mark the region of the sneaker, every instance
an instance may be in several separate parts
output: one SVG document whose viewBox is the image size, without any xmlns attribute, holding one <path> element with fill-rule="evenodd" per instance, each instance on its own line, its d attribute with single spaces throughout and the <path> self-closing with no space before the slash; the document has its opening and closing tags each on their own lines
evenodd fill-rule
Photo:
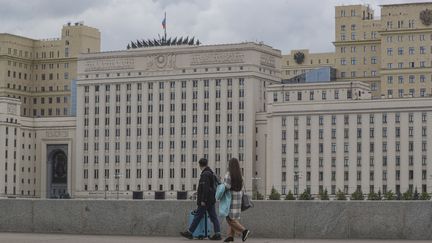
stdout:
<svg viewBox="0 0 432 243">
<path fill-rule="evenodd" d="M 186 238 L 192 240 L 193 238 L 192 232 L 191 234 L 189 231 L 183 231 L 185 232 L 180 232 L 180 236 L 181 235 Z"/>
<path fill-rule="evenodd" d="M 234 238 L 232 237 L 228 237 L 222 242 L 233 242 L 234 240 Z"/>
<path fill-rule="evenodd" d="M 247 229 L 243 231 L 242 234 L 242 240 L 243 242 L 246 241 L 250 233 L 251 232 Z"/>
<path fill-rule="evenodd" d="M 208 238 L 211 240 L 219 240 L 217 241 L 222 240 L 221 235 L 218 233 L 217 233 L 212 236 Z"/>
</svg>

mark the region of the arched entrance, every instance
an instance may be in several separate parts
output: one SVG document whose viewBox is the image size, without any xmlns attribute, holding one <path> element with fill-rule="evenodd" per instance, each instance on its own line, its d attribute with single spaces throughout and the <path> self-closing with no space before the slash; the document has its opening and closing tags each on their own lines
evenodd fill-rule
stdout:
<svg viewBox="0 0 432 243">
<path fill-rule="evenodd" d="M 68 169 L 67 163 L 68 159 L 67 152 L 67 145 L 48 145 L 48 150 L 47 173 L 47 198 L 63 198 L 68 196 L 69 194 L 67 190 L 67 173 L 68 175 L 67 167 Z"/>
</svg>

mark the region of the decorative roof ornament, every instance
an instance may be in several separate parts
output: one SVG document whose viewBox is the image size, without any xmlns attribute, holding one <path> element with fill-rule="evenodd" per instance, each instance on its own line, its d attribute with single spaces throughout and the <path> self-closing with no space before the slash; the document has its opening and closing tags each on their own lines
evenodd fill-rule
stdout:
<svg viewBox="0 0 432 243">
<path fill-rule="evenodd" d="M 197 39 L 195 41 L 195 36 L 189 39 L 188 35 L 186 38 L 181 37 L 167 38 L 166 27 L 167 27 L 166 16 L 166 12 L 164 18 L 162 21 L 162 27 L 164 30 L 164 36 L 162 36 L 158 35 L 159 39 L 151 39 L 145 40 L 143 39 L 142 41 L 138 40 L 135 42 L 131 41 L 131 43 L 127 45 L 126 49 L 148 48 L 148 47 L 161 46 L 173 46 L 188 45 L 192 46 L 194 45 L 198 46 L 202 43 Z"/>
</svg>

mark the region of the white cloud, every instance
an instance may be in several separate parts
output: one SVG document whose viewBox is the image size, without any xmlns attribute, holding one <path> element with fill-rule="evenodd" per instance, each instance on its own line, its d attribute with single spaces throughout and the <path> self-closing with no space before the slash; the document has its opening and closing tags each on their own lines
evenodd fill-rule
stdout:
<svg viewBox="0 0 432 243">
<path fill-rule="evenodd" d="M 292 49 L 310 49 L 315 52 L 333 51 L 334 29 L 334 6 L 344 4 L 370 4 L 376 11 L 375 15 L 379 17 L 379 9 L 378 5 L 383 4 L 407 2 L 416 2 L 412 0 L 344 0 L 305 0 L 301 1 L 289 0 L 155 0 L 73 0 L 24 0 L 20 1 L 0 0 L 0 23 L 0 32 L 6 32 L 36 38 L 58 37 L 60 33 L 61 26 L 68 22 L 84 21 L 86 25 L 98 28 L 102 34 L 102 50 L 109 50 L 124 49 L 131 40 L 146 38 L 154 38 L 163 33 L 161 23 L 165 10 L 167 14 L 167 28 L 170 36 L 195 36 L 204 44 L 229 43 L 247 41 L 263 41 L 287 54 Z"/>
</svg>

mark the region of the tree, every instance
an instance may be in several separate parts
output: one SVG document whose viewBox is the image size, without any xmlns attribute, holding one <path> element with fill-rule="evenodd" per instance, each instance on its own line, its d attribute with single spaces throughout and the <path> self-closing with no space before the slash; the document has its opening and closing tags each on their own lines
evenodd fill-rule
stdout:
<svg viewBox="0 0 432 243">
<path fill-rule="evenodd" d="M 413 195 L 412 191 L 408 189 L 404 194 L 403 192 L 402 199 L 403 200 L 413 200 Z"/>
<path fill-rule="evenodd" d="M 413 196 L 413 200 L 419 200 L 420 195 L 419 194 L 416 186 Z"/>
<path fill-rule="evenodd" d="M 320 196 L 319 194 L 321 200 L 329 200 L 328 192 L 326 188 L 325 190 L 320 192 Z"/>
<path fill-rule="evenodd" d="M 396 195 L 390 190 L 384 194 L 385 201 L 386 200 L 394 200 L 396 199 Z"/>
<path fill-rule="evenodd" d="M 427 192 L 423 192 L 422 194 L 421 192 L 420 199 L 421 200 L 430 200 L 431 198 L 431 197 Z"/>
<path fill-rule="evenodd" d="M 381 200 L 381 195 L 378 194 L 372 191 L 368 194 L 368 198 L 366 199 L 371 200 Z"/>
<path fill-rule="evenodd" d="M 364 200 L 364 196 L 361 190 L 362 189 L 358 189 L 353 193 L 351 195 L 351 200 Z"/>
<path fill-rule="evenodd" d="M 344 192 L 343 192 L 339 189 L 336 195 L 336 199 L 339 200 L 346 200 L 346 196 Z"/>
<path fill-rule="evenodd" d="M 295 200 L 295 198 L 290 189 L 287 195 L 286 194 L 285 200 Z"/>
<path fill-rule="evenodd" d="M 253 200 L 264 200 L 264 196 L 259 192 L 258 191 L 254 191 L 253 194 Z"/>
<path fill-rule="evenodd" d="M 300 195 L 299 200 L 312 200 L 312 197 L 308 190 L 305 189 L 303 193 Z"/>
<path fill-rule="evenodd" d="M 270 200 L 280 200 L 281 195 L 280 194 L 277 190 L 273 187 L 271 191 L 271 193 L 269 197 Z"/>
</svg>

